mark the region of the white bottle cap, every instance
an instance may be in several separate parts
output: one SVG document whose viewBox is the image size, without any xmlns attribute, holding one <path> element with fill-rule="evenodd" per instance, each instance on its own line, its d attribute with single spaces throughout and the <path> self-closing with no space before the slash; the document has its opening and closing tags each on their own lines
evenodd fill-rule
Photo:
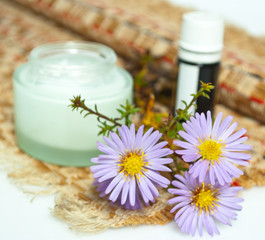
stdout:
<svg viewBox="0 0 265 240">
<path fill-rule="evenodd" d="M 220 51 L 223 47 L 224 22 L 222 17 L 216 14 L 211 13 L 207 12 L 191 12 L 183 15 L 183 19 L 179 45 L 182 48 L 190 51 L 201 52 L 213 52 Z"/>
</svg>

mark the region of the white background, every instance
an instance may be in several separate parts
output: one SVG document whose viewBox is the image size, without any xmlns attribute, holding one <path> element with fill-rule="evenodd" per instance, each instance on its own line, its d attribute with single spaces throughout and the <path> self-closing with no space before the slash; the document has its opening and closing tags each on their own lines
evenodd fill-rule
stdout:
<svg viewBox="0 0 265 240">
<path fill-rule="evenodd" d="M 92 240 L 163 240 L 173 239 L 184 240 L 199 239 L 208 240 L 213 239 L 205 234 L 204 238 L 194 237 L 181 233 L 177 225 L 173 222 L 164 226 L 156 226 L 152 225 L 148 226 L 126 227 L 117 229 L 110 229 L 104 232 L 96 234 L 79 234 L 68 228 L 67 224 L 52 216 L 49 209 L 53 208 L 54 203 L 52 196 L 38 197 L 31 203 L 32 196 L 26 195 L 21 191 L 17 189 L 15 185 L 11 184 L 11 180 L 6 178 L 5 174 L 1 172 L 0 177 L 0 239 L 5 240 L 83 240 L 87 239 Z M 221 235 L 214 236 L 214 239 L 225 240 L 265 240 L 265 206 L 265 186 L 244 191 L 241 196 L 244 200 L 243 204 L 243 210 L 239 213 L 237 221 L 232 221 L 232 227 L 220 224 L 218 226 Z"/>
<path fill-rule="evenodd" d="M 164 226 L 150 226 L 128 227 L 117 229 L 111 229 L 99 234 L 79 234 L 69 229 L 66 223 L 62 222 L 51 215 L 50 210 L 54 206 L 53 196 L 39 197 L 32 202 L 30 201 L 32 196 L 26 195 L 13 184 L 11 179 L 8 179 L 4 171 L 0 171 L 0 240 L 47 240 L 60 239 L 64 240 L 103 239 L 115 240 L 124 239 L 128 240 L 133 239 L 148 239 L 152 240 L 177 239 L 185 240 L 192 239 L 199 239 L 199 237 L 192 238 L 192 237 L 181 233 L 174 222 Z M 173 2 L 202 10 L 209 10 L 220 13 L 230 22 L 242 27 L 256 35 L 265 35 L 265 0 L 190 0 L 170 0 Z M 238 221 L 232 221 L 233 226 L 217 225 L 222 235 L 213 237 L 215 239 L 230 240 L 230 239 L 251 240 L 265 240 L 265 187 L 255 188 L 243 191 L 242 196 L 245 200 L 243 204 L 243 211 L 239 212 Z M 201 239 L 213 239 L 206 235 Z"/>
<path fill-rule="evenodd" d="M 265 36 L 265 0 L 168 0 L 171 2 L 181 6 L 194 8 L 200 10 L 208 10 L 213 12 L 218 13 L 224 16 L 226 21 L 242 28 L 243 28 L 253 35 L 261 36 Z"/>
</svg>

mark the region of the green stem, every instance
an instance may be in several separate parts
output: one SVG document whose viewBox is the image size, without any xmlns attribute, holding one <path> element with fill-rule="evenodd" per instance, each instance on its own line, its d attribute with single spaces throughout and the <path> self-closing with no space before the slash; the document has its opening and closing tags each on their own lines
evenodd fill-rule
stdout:
<svg viewBox="0 0 265 240">
<path fill-rule="evenodd" d="M 100 113 L 89 108 L 84 104 L 84 100 L 80 100 L 80 97 L 74 97 L 74 100 L 72 100 L 73 104 L 71 106 L 74 108 L 72 109 L 78 108 L 76 109 L 80 108 L 86 111 L 90 114 L 92 114 L 98 116 L 98 117 L 106 120 L 116 125 L 117 126 L 121 126 L 123 125 L 118 122 L 118 121 L 122 119 L 120 118 L 115 118 L 113 119 L 106 116 Z"/>
<path fill-rule="evenodd" d="M 183 112 L 187 112 L 190 108 L 195 102 L 201 94 L 203 91 L 201 88 L 193 98 L 189 104 L 189 106 L 188 104 L 184 110 L 180 110 Z M 173 118 L 169 125 L 168 130 L 167 128 L 167 133 L 178 121 L 182 120 L 178 117 L 181 115 L 178 114 L 177 116 Z"/>
</svg>

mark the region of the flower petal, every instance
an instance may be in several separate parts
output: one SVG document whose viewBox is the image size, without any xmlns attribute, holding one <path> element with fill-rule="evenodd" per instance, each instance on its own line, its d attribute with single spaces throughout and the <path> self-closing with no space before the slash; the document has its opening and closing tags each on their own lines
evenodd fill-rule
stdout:
<svg viewBox="0 0 265 240">
<path fill-rule="evenodd" d="M 231 143 L 236 140 L 242 136 L 246 133 L 246 129 L 242 128 L 242 129 L 236 132 L 227 138 L 226 141 L 227 144 Z"/>
<path fill-rule="evenodd" d="M 119 182 L 122 178 L 123 176 L 122 174 L 118 174 L 110 183 L 106 190 L 105 191 L 106 194 L 109 194 L 113 189 Z M 99 178 L 99 182 L 101 182 L 100 180 Z"/>
<path fill-rule="evenodd" d="M 134 179 L 131 179 L 129 190 L 129 198 L 131 206 L 134 206 L 135 205 L 135 201 L 136 195 L 135 197 L 136 189 L 136 184 Z"/>
<path fill-rule="evenodd" d="M 120 194 L 121 191 L 123 186 L 124 186 L 125 181 L 123 180 L 121 180 L 116 186 L 111 193 L 109 197 L 109 200 L 113 201 L 114 202 L 115 202 Z M 106 194 L 106 191 L 105 192 Z"/>
<path fill-rule="evenodd" d="M 212 139 L 216 139 L 217 132 L 219 128 L 222 118 L 223 114 L 221 111 L 217 116 L 214 122 L 213 129 L 212 127 L 211 137 Z"/>
<path fill-rule="evenodd" d="M 122 190 L 121 201 L 122 206 L 127 200 L 127 198 L 129 190 L 130 183 L 127 179 L 124 184 L 124 186 Z"/>
<path fill-rule="evenodd" d="M 164 187 L 170 184 L 170 181 L 166 178 L 155 172 L 151 170 L 147 170 L 149 171 L 144 172 L 144 175 L 148 177 L 153 181 L 156 183 L 157 183 L 163 187 Z"/>
</svg>

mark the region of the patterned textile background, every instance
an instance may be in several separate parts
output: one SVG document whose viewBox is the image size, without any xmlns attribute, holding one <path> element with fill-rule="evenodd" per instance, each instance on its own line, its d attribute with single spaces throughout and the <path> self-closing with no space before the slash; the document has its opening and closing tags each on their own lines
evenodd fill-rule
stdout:
<svg viewBox="0 0 265 240">
<path fill-rule="evenodd" d="M 175 75 L 174 67 L 177 56 L 177 50 L 182 14 L 188 10 L 174 6 L 163 0 L 128 0 L 128 1 L 116 0 L 16 0 L 22 3 L 58 22 L 69 28 L 74 30 L 89 39 L 101 42 L 114 48 L 117 52 L 131 61 L 136 62 L 139 57 L 149 51 L 152 56 L 156 57 L 157 61 L 153 62 L 153 74 L 158 75 L 157 78 L 161 78 L 162 85 L 161 89 L 170 91 L 172 82 L 174 81 Z M 218 98 L 219 102 L 258 120 L 265 123 L 265 64 L 263 60 L 265 56 L 265 39 L 252 37 L 245 32 L 232 26 L 226 26 L 224 43 L 225 47 L 223 52 L 222 69 L 219 77 Z M 162 77 L 166 75 L 166 80 Z"/>
</svg>

